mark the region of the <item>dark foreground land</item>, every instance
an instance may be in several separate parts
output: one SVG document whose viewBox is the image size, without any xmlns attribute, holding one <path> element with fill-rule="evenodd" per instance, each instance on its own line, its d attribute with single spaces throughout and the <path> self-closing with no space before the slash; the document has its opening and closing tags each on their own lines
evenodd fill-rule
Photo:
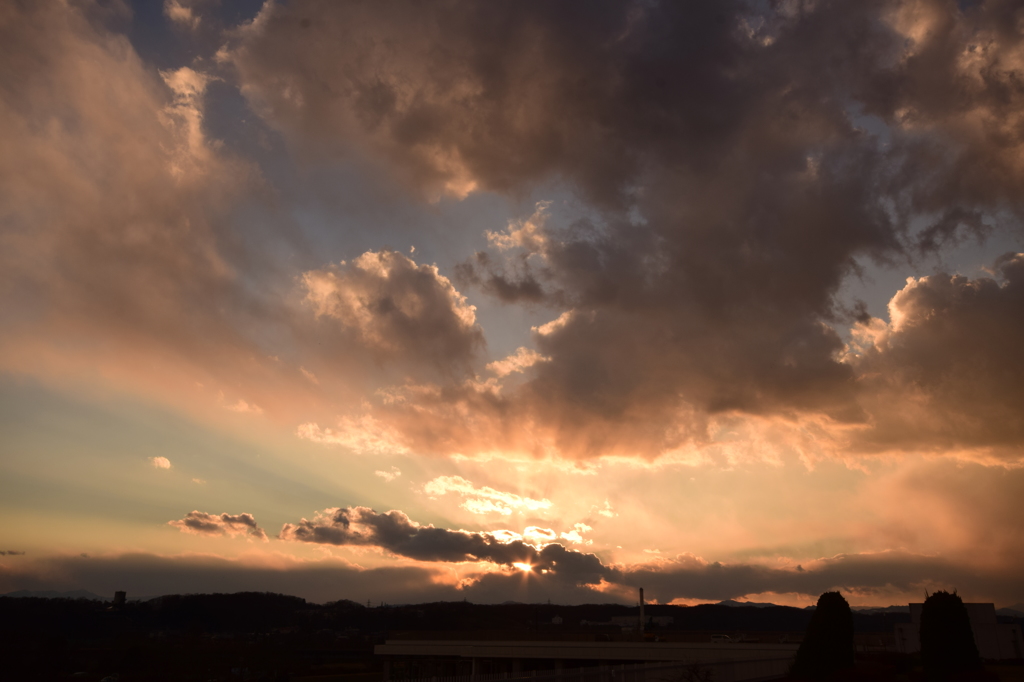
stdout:
<svg viewBox="0 0 1024 682">
<path fill-rule="evenodd" d="M 91 599 L 0 598 L 0 680 L 65 680 L 133 682 L 139 680 L 207 681 L 212 680 L 303 680 L 325 682 L 376 682 L 382 678 L 382 662 L 373 656 L 373 646 L 387 639 L 559 639 L 583 641 L 610 641 L 639 638 L 636 634 L 623 634 L 621 619 L 636 618 L 637 608 L 614 605 L 563 606 L 514 604 L 478 605 L 462 602 L 369 607 L 346 600 L 319 606 L 294 597 L 256 592 L 227 595 L 175 595 L 117 606 Z M 709 641 L 712 634 L 763 642 L 800 641 L 812 612 L 788 607 L 734 607 L 715 605 L 688 607 L 650 605 L 645 612 L 655 620 L 644 637 L 652 641 Z M 893 625 L 909 621 L 909 615 L 898 613 L 853 614 L 859 666 L 843 679 L 922 681 L 914 659 L 894 653 Z M 989 667 L 995 675 L 978 679 L 1024 680 L 1024 666 Z"/>
</svg>

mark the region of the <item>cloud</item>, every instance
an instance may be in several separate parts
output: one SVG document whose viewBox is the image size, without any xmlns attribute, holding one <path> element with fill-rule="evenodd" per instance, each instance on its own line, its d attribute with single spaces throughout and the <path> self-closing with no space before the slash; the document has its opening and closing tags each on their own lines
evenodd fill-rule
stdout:
<svg viewBox="0 0 1024 682">
<path fill-rule="evenodd" d="M 347 599 L 364 602 L 368 598 L 396 603 L 469 600 L 478 603 L 499 603 L 508 600 L 561 603 L 635 603 L 635 587 L 644 586 L 646 595 L 663 603 L 679 597 L 714 601 L 764 592 L 763 587 L 777 588 L 778 594 L 803 594 L 812 597 L 836 586 L 857 603 L 881 603 L 874 600 L 892 597 L 895 603 L 920 597 L 921 589 L 956 589 L 971 600 L 1011 604 L 1020 600 L 1018 577 L 1014 571 L 992 572 L 957 568 L 934 557 L 893 554 L 837 557 L 801 571 L 709 563 L 699 559 L 674 559 L 661 571 L 654 565 L 622 575 L 628 583 L 570 585 L 553 573 L 532 572 L 524 579 L 521 571 L 475 574 L 459 586 L 434 566 L 401 566 L 361 569 L 337 560 L 303 561 L 282 558 L 274 562 L 232 560 L 209 556 L 163 556 L 139 553 L 105 556 L 51 556 L 0 565 L 0 592 L 53 589 L 58 590 L 85 589 L 104 594 L 123 588 L 131 594 L 146 595 L 205 592 L 269 591 L 294 595 L 320 602 Z"/>
<path fill-rule="evenodd" d="M 235 412 L 242 413 L 263 414 L 263 409 L 257 405 L 248 402 L 241 398 L 235 403 L 224 407 L 229 410 Z"/>
<path fill-rule="evenodd" d="M 460 506 L 476 514 L 496 513 L 507 515 L 520 508 L 531 511 L 546 510 L 552 508 L 552 503 L 546 498 L 538 500 L 494 489 L 488 486 L 476 487 L 468 480 L 459 476 L 440 476 L 426 483 L 423 488 L 424 493 L 433 496 L 442 496 L 448 493 L 452 493 L 463 496 L 465 500 Z"/>
<path fill-rule="evenodd" d="M 531 367 L 537 363 L 549 360 L 535 351 L 524 347 L 519 347 L 514 354 L 510 355 L 504 359 L 492 362 L 486 365 L 487 369 L 495 374 L 499 377 L 505 377 L 513 373 L 520 373 Z"/>
<path fill-rule="evenodd" d="M 510 222 L 507 230 L 502 233 L 490 231 L 486 232 L 488 242 L 499 250 L 522 249 L 526 255 L 543 254 L 547 241 L 545 226 L 547 215 L 547 210 L 550 205 L 550 200 L 537 203 L 535 213 L 527 219 L 523 220 Z"/>
<path fill-rule="evenodd" d="M 483 342 L 482 332 L 476 323 L 475 310 L 434 265 L 418 265 L 408 257 L 393 251 L 365 252 L 350 263 L 343 262 L 333 269 L 308 271 L 302 277 L 307 302 L 318 318 L 331 318 L 349 332 L 376 357 L 392 361 L 409 359 L 432 363 L 441 368 L 464 366 Z"/>
<path fill-rule="evenodd" d="M 223 513 L 218 516 L 195 510 L 179 520 L 168 521 L 168 525 L 176 527 L 183 532 L 211 537 L 222 536 L 233 536 L 243 535 L 267 542 L 267 534 L 259 527 L 251 514 L 245 513 L 234 515 Z"/>
<path fill-rule="evenodd" d="M 1017 337 L 1013 256 L 996 267 L 998 295 L 964 294 L 937 316 L 951 326 L 932 330 L 951 344 L 987 309 L 987 338 L 964 339 L 978 373 L 956 356 L 947 380 L 935 372 L 944 351 L 925 349 L 924 291 L 938 297 L 939 274 L 919 279 L 896 300 L 883 345 L 850 354 L 843 336 L 856 315 L 836 294 L 865 261 L 889 265 L 1018 228 L 1024 209 L 1019 67 L 1023 46 L 1008 4 L 818 3 L 793 13 L 789 5 L 734 2 L 480 5 L 470 2 L 362 5 L 301 2 L 266 4 L 256 19 L 231 31 L 217 61 L 159 71 L 143 62 L 126 38 L 76 5 L 21 5 L 0 28 L 10 68 L 1 71 L 0 141 L 9 152 L 0 160 L 2 349 L 5 368 L 57 377 L 91 376 L 194 408 L 196 383 L 242 396 L 227 409 L 258 412 L 293 425 L 299 437 L 367 452 L 484 456 L 711 460 L 705 453 L 778 450 L 846 456 L 919 448 L 1006 463 L 1018 461 L 1021 435 L 1012 414 L 1020 398 L 995 369 Z M 344 158 L 382 166 L 428 198 L 486 190 L 513 199 L 558 195 L 479 228 L 479 252 L 445 256 L 463 262 L 449 271 L 370 243 L 336 266 L 296 245 L 285 219 L 258 238 L 238 218 L 256 206 L 278 219 L 268 180 L 211 133 L 207 109 L 223 85 L 237 85 L 262 122 L 281 132 L 294 159 L 320 170 Z M 483 333 L 468 288 L 551 315 L 515 353 L 485 366 Z M 163 11 L 174 21 L 208 30 L 196 3 L 167 0 Z M 465 501 L 477 513 L 511 508 L 490 497 Z"/>
<path fill-rule="evenodd" d="M 532 327 L 532 331 L 536 332 L 539 336 L 548 336 L 558 331 L 568 325 L 572 319 L 574 311 L 570 310 L 562 313 L 556 319 L 538 326 Z"/>
<path fill-rule="evenodd" d="M 322 428 L 316 423 L 301 424 L 297 429 L 298 437 L 317 443 L 328 445 L 340 445 L 361 453 L 392 454 L 403 454 L 409 450 L 401 441 L 401 434 L 393 427 L 381 422 L 369 414 L 355 418 L 344 417 L 339 420 L 337 429 Z"/>
<path fill-rule="evenodd" d="M 1010 462 L 1021 460 L 1020 445 L 1024 440 L 1024 423 L 1019 416 L 1024 408 L 1024 387 L 1018 379 L 1024 375 L 1024 362 L 1018 349 L 1024 345 L 1024 254 L 1008 253 L 997 260 L 993 271 L 999 278 L 971 278 L 943 273 L 910 279 L 889 303 L 889 323 L 874 318 L 857 324 L 847 360 L 857 371 L 866 411 L 871 415 L 871 428 L 856 434 L 858 448 L 885 450 L 894 449 L 977 453 Z"/>
<path fill-rule="evenodd" d="M 538 572 L 558 572 L 568 581 L 578 584 L 594 584 L 600 581 L 603 566 L 595 555 L 579 553 L 556 544 L 547 544 L 539 549 L 512 534 L 451 530 L 418 524 L 401 511 L 393 510 L 382 514 L 366 507 L 328 508 L 316 514 L 312 520 L 303 519 L 297 524 L 286 523 L 278 537 L 283 540 L 335 545 L 375 546 L 397 555 L 420 561 L 463 562 L 487 562 L 507 567 L 517 563 L 531 564 Z M 528 537 L 543 541 L 555 539 L 556 533 L 532 527 Z"/>
<path fill-rule="evenodd" d="M 191 29 L 197 28 L 201 21 L 201 17 L 193 12 L 190 2 L 179 0 L 164 0 L 163 9 L 165 16 L 175 23 Z"/>
<path fill-rule="evenodd" d="M 535 526 L 531 526 L 524 529 L 523 533 L 523 537 L 534 544 L 543 545 L 550 543 L 558 539 L 558 535 L 554 530 Z"/>
<path fill-rule="evenodd" d="M 574 524 L 573 529 L 567 532 L 562 532 L 558 537 L 574 544 L 585 544 L 589 545 L 593 544 L 593 540 L 583 538 L 582 535 L 593 530 L 592 527 L 584 523 Z"/>
<path fill-rule="evenodd" d="M 883 599 L 891 595 L 912 595 L 915 590 L 957 587 L 963 593 L 979 595 L 1000 592 L 1007 595 L 1016 591 L 1004 571 L 983 570 L 984 579 L 971 568 L 937 557 L 898 551 L 841 555 L 815 561 L 813 565 L 803 564 L 801 568 L 780 568 L 754 564 L 727 564 L 707 561 L 687 554 L 651 565 L 633 567 L 622 572 L 620 580 L 629 586 L 643 586 L 645 591 L 661 603 L 675 599 L 725 599 L 766 592 L 795 593 L 812 596 L 837 588 L 862 600 Z"/>
<path fill-rule="evenodd" d="M 3 551 L 0 551 L 0 556 L 20 556 L 25 555 L 24 551 L 7 550 Z"/>
<path fill-rule="evenodd" d="M 715 563 L 691 554 L 659 558 L 652 563 L 629 565 L 606 564 L 597 555 L 572 550 L 554 542 L 558 535 L 550 529 L 531 527 L 522 534 L 452 530 L 420 525 L 398 510 L 380 514 L 366 507 L 330 508 L 307 520 L 283 526 L 280 539 L 335 545 L 374 546 L 403 557 L 430 562 L 490 562 L 507 568 L 516 563 L 532 565 L 535 577 L 570 586 L 588 586 L 613 594 L 631 595 L 641 585 L 650 596 L 663 604 L 678 599 L 725 599 L 766 592 L 789 593 L 812 596 L 837 587 L 865 599 L 903 598 L 922 589 L 959 586 L 963 593 L 1001 595 L 1000 600 L 1015 599 L 1020 589 L 1013 562 L 984 565 L 902 550 L 844 554 L 791 564 Z M 505 591 L 515 589 L 500 576 L 483 575 L 477 579 L 477 586 L 505 584 Z M 519 538 L 531 538 L 535 544 L 529 544 Z"/>
<path fill-rule="evenodd" d="M 99 594 L 112 594 L 117 590 L 126 590 L 129 595 L 153 595 L 199 593 L 232 593 L 242 591 L 265 591 L 296 595 L 319 603 L 347 598 L 364 604 L 367 598 L 394 603 L 414 603 L 422 601 L 461 600 L 464 596 L 453 586 L 438 580 L 443 577 L 430 568 L 413 566 L 360 569 L 340 560 L 301 561 L 289 559 L 277 562 L 232 560 L 211 556 L 165 556 L 141 553 L 91 557 L 63 556 L 41 558 L 30 565 L 0 566 L 0 591 L 5 592 L 21 589 L 88 589 Z"/>
<path fill-rule="evenodd" d="M 125 390 L 180 404 L 196 406 L 195 383 L 211 386 L 254 384 L 253 357 L 263 357 L 250 313 L 259 308 L 264 326 L 281 318 L 283 305 L 264 298 L 268 278 L 240 282 L 251 248 L 236 236 L 233 213 L 261 183 L 258 171 L 207 134 L 205 109 L 213 76 L 195 66 L 159 71 L 141 60 L 127 40 L 92 2 L 13 6 L 4 14 L 0 39 L 5 46 L 0 81 L 5 103 L 0 109 L 0 143 L 7 151 L 0 160 L 0 200 L 5 228 L 0 236 L 0 293 L 4 301 L 0 347 L 5 369 L 67 380 L 88 375 Z"/>
<path fill-rule="evenodd" d="M 170 469 L 172 465 L 171 464 L 168 458 L 160 456 L 156 457 L 151 457 L 150 460 L 151 464 L 154 468 L 163 469 Z"/>
<path fill-rule="evenodd" d="M 387 482 L 390 482 L 401 476 L 401 471 L 396 467 L 392 466 L 390 471 L 386 471 L 378 470 L 374 472 L 375 475 L 383 479 Z"/>
<path fill-rule="evenodd" d="M 224 56 L 235 66 L 248 101 L 297 148 L 325 158 L 357 151 L 379 159 L 427 196 L 487 189 L 517 196 L 553 181 L 565 184 L 586 205 L 573 216 L 543 204 L 502 231 L 486 230 L 489 247 L 463 261 L 457 279 L 501 299 L 572 311 L 535 331 L 533 352 L 546 359 L 526 366 L 527 354 L 493 364 L 496 374 L 522 369 L 524 382 L 498 399 L 482 399 L 454 381 L 405 405 L 373 411 L 400 431 L 407 447 L 444 454 L 478 453 L 503 442 L 506 450 L 581 459 L 610 455 L 651 458 L 712 444 L 722 422 L 740 416 L 786 422 L 795 418 L 833 423 L 820 448 L 855 454 L 878 446 L 846 438 L 847 427 L 872 425 L 872 384 L 841 359 L 849 313 L 835 295 L 863 260 L 889 264 L 1009 228 L 1024 212 L 1021 115 L 1024 94 L 1014 85 L 1024 39 L 1001 28 L 1012 22 L 1006 3 L 928 5 L 894 1 L 875 3 L 819 3 L 795 13 L 787 5 L 722 2 L 556 6 L 518 3 L 498 8 L 467 2 L 404 5 L 401 14 L 375 6 L 296 4 L 266 6 L 257 20 L 237 32 Z M 476 429 L 446 423 L 469 413 Z"/>
</svg>

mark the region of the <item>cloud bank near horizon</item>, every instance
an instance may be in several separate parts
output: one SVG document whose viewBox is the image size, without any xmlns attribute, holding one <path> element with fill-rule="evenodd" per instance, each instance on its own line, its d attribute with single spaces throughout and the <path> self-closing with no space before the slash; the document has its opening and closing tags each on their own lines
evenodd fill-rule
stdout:
<svg viewBox="0 0 1024 682">
<path fill-rule="evenodd" d="M 772 568 L 750 564 L 723 564 L 685 555 L 664 561 L 656 566 L 635 566 L 609 570 L 610 580 L 587 582 L 595 576 L 572 569 L 565 572 L 469 571 L 457 579 L 437 564 L 403 565 L 363 568 L 337 559 L 249 561 L 231 560 L 213 556 L 167 556 L 139 553 L 102 556 L 53 556 L 22 563 L 0 566 L 0 591 L 85 588 L 103 594 L 124 589 L 136 595 L 206 592 L 273 591 L 322 602 L 344 599 L 411 603 L 470 600 L 479 603 L 498 603 L 511 599 L 528 603 L 550 600 L 555 603 L 635 603 L 636 588 L 643 587 L 647 598 L 658 603 L 756 599 L 761 595 L 773 595 L 777 601 L 797 600 L 812 603 L 821 592 L 838 588 L 857 604 L 888 605 L 916 597 L 922 590 L 955 589 L 973 600 L 985 600 L 1008 606 L 1016 598 L 1017 578 L 1009 572 L 970 571 L 935 557 L 895 552 L 872 555 L 849 555 L 823 559 L 810 567 Z"/>
</svg>

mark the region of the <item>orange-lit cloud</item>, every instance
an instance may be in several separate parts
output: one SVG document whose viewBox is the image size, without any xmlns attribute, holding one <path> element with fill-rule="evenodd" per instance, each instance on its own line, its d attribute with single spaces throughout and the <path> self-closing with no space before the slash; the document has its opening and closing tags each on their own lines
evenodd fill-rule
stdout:
<svg viewBox="0 0 1024 682">
<path fill-rule="evenodd" d="M 334 269 L 305 272 L 303 277 L 306 299 L 317 317 L 334 318 L 375 355 L 393 361 L 433 363 L 442 368 L 456 367 L 469 361 L 484 339 L 475 319 L 474 308 L 434 266 L 417 264 L 409 258 L 396 252 L 365 252 L 349 264 L 344 262 Z"/>
<path fill-rule="evenodd" d="M 226 513 L 216 515 L 194 510 L 181 519 L 169 521 L 168 525 L 179 528 L 183 532 L 208 536 L 232 536 L 243 535 L 267 542 L 268 538 L 262 528 L 258 526 L 253 516 L 247 513 L 233 515 Z"/>
<path fill-rule="evenodd" d="M 442 496 L 448 493 L 464 496 L 465 500 L 460 506 L 476 514 L 496 513 L 509 516 L 514 510 L 536 511 L 550 509 L 553 504 L 547 499 L 537 500 L 512 493 L 500 491 L 488 486 L 476 487 L 469 481 L 460 476 L 443 476 L 433 479 L 424 485 L 423 490 L 426 494 L 433 496 Z"/>
</svg>

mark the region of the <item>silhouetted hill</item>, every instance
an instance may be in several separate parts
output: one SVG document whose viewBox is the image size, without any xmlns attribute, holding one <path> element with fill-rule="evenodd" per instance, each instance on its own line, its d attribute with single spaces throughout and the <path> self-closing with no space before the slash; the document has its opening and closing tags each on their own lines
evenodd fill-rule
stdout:
<svg viewBox="0 0 1024 682">
<path fill-rule="evenodd" d="M 909 605 L 892 605 L 887 607 L 852 607 L 854 612 L 865 613 L 905 613 L 909 614 Z"/>
<path fill-rule="evenodd" d="M 775 607 L 779 605 L 771 603 L 729 600 L 724 600 L 717 603 L 717 605 L 735 607 L 758 607 L 762 608 L 767 607 Z"/>
<path fill-rule="evenodd" d="M 193 678 L 201 670 L 207 678 L 230 677 L 232 669 L 247 668 L 270 680 L 283 671 L 293 674 L 353 674 L 378 679 L 381 663 L 372 656 L 373 644 L 395 637 L 454 639 L 500 638 L 602 640 L 627 637 L 621 627 L 635 622 L 638 608 L 612 604 L 563 605 L 510 603 L 490 605 L 454 602 L 371 607 L 347 599 L 320 605 L 287 594 L 252 593 L 168 595 L 146 601 L 129 601 L 122 606 L 83 598 L 0 597 L 0 639 L 11 653 L 5 661 L 5 674 L 14 679 L 63 679 L 77 671 L 88 671 L 94 681 L 117 671 L 126 679 L 180 680 Z M 710 637 L 710 633 L 803 633 L 814 612 L 785 606 L 711 604 L 691 606 L 648 605 L 645 613 L 653 618 L 649 635 L 668 638 Z M 909 622 L 909 614 L 853 613 L 856 631 L 891 633 L 896 622 Z"/>
<path fill-rule="evenodd" d="M 103 597 L 91 592 L 84 590 L 78 590 L 62 592 L 54 591 L 39 591 L 20 590 L 0 595 L 0 597 L 21 598 L 39 598 L 62 599 L 85 599 L 101 601 L 110 601 L 111 597 Z"/>
<path fill-rule="evenodd" d="M 597 631 L 602 625 L 617 628 L 637 614 L 637 608 L 614 604 L 591 604 L 572 606 L 549 604 L 474 604 L 467 602 L 444 602 L 410 605 L 372 607 L 345 600 L 318 605 L 290 595 L 250 593 L 168 595 L 141 602 L 131 601 L 115 612 L 131 618 L 132 626 L 148 630 L 214 632 L 265 632 L 276 628 L 315 627 L 382 633 L 391 630 L 427 632 L 434 631 Z M 730 604 L 706 604 L 693 606 L 647 605 L 646 614 L 656 620 L 649 626 L 652 631 L 697 630 L 780 632 L 803 632 L 814 612 L 792 607 L 734 602 Z M 0 618 L 7 622 L 76 622 L 75 618 L 111 613 L 105 602 L 62 597 L 0 597 Z M 891 632 L 895 623 L 909 622 L 909 614 L 871 611 L 853 613 L 856 632 Z M 551 623 L 555 616 L 562 620 L 558 627 Z"/>
</svg>

